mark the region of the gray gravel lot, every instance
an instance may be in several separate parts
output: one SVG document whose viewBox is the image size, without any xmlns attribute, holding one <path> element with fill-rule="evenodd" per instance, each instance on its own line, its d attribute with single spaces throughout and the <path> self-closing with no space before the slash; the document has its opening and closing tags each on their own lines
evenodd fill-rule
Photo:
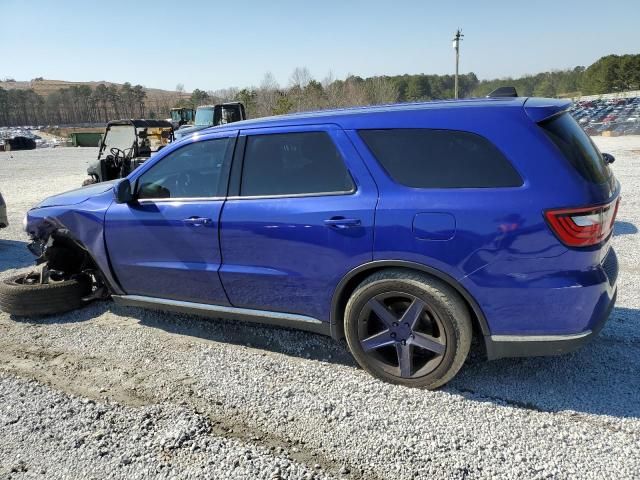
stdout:
<svg viewBox="0 0 640 480">
<path fill-rule="evenodd" d="M 241 478 L 342 478 L 391 479 L 436 478 L 640 478 L 640 269 L 639 265 L 640 185 L 640 137 L 595 138 L 601 149 L 616 155 L 615 171 L 624 188 L 614 241 L 621 265 L 618 304 L 601 336 L 581 351 L 564 357 L 492 361 L 471 358 L 451 384 L 437 392 L 408 389 L 376 381 L 356 366 L 344 347 L 329 338 L 301 332 L 119 307 L 110 302 L 95 303 L 83 310 L 45 319 L 14 319 L 0 312 L 0 478 Z M 7 201 L 11 226 L 0 232 L 0 277 L 31 263 L 20 224 L 27 209 L 45 196 L 79 186 L 95 149 L 65 149 L 0 153 L 0 190 Z"/>
</svg>

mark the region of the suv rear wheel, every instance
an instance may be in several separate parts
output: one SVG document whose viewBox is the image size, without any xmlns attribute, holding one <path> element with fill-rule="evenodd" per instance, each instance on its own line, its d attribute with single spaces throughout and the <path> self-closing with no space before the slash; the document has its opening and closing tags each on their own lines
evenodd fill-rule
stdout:
<svg viewBox="0 0 640 480">
<path fill-rule="evenodd" d="M 456 291 L 443 282 L 422 273 L 399 269 L 380 271 L 365 279 L 355 290 L 348 302 L 345 311 L 345 332 L 348 345 L 357 362 L 372 375 L 383 380 L 401 385 L 434 389 L 445 384 L 459 371 L 469 352 L 472 335 L 472 328 L 469 313 L 464 302 Z"/>
</svg>

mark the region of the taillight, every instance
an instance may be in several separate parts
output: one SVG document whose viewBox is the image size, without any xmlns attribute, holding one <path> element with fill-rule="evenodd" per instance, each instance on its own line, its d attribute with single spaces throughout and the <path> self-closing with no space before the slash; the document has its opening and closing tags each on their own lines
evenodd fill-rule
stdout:
<svg viewBox="0 0 640 480">
<path fill-rule="evenodd" d="M 545 217 L 552 229 L 561 242 L 570 247 L 584 247 L 596 245 L 609 237 L 613 229 L 620 199 L 619 197 L 615 202 L 603 205 L 580 208 L 546 210 Z"/>
</svg>

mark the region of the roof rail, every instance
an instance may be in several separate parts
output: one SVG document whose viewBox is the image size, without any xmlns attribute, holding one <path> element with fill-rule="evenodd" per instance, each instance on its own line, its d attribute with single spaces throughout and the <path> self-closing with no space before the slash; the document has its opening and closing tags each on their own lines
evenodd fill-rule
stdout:
<svg viewBox="0 0 640 480">
<path fill-rule="evenodd" d="M 487 98 L 491 98 L 512 97 L 518 97 L 517 91 L 516 91 L 515 87 L 509 86 L 503 86 L 505 87 L 500 87 L 494 90 L 487 95 Z"/>
</svg>

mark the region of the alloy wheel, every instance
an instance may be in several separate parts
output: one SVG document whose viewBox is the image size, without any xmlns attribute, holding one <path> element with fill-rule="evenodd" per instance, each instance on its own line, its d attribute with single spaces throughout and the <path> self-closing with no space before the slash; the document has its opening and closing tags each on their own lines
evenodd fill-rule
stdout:
<svg viewBox="0 0 640 480">
<path fill-rule="evenodd" d="M 387 292 L 373 296 L 367 301 L 360 313 L 358 321 L 358 338 L 361 348 L 368 357 L 372 364 L 392 375 L 403 378 L 417 378 L 428 374 L 435 370 L 442 361 L 447 348 L 446 336 L 443 324 L 437 313 L 422 299 L 405 292 Z"/>
</svg>

